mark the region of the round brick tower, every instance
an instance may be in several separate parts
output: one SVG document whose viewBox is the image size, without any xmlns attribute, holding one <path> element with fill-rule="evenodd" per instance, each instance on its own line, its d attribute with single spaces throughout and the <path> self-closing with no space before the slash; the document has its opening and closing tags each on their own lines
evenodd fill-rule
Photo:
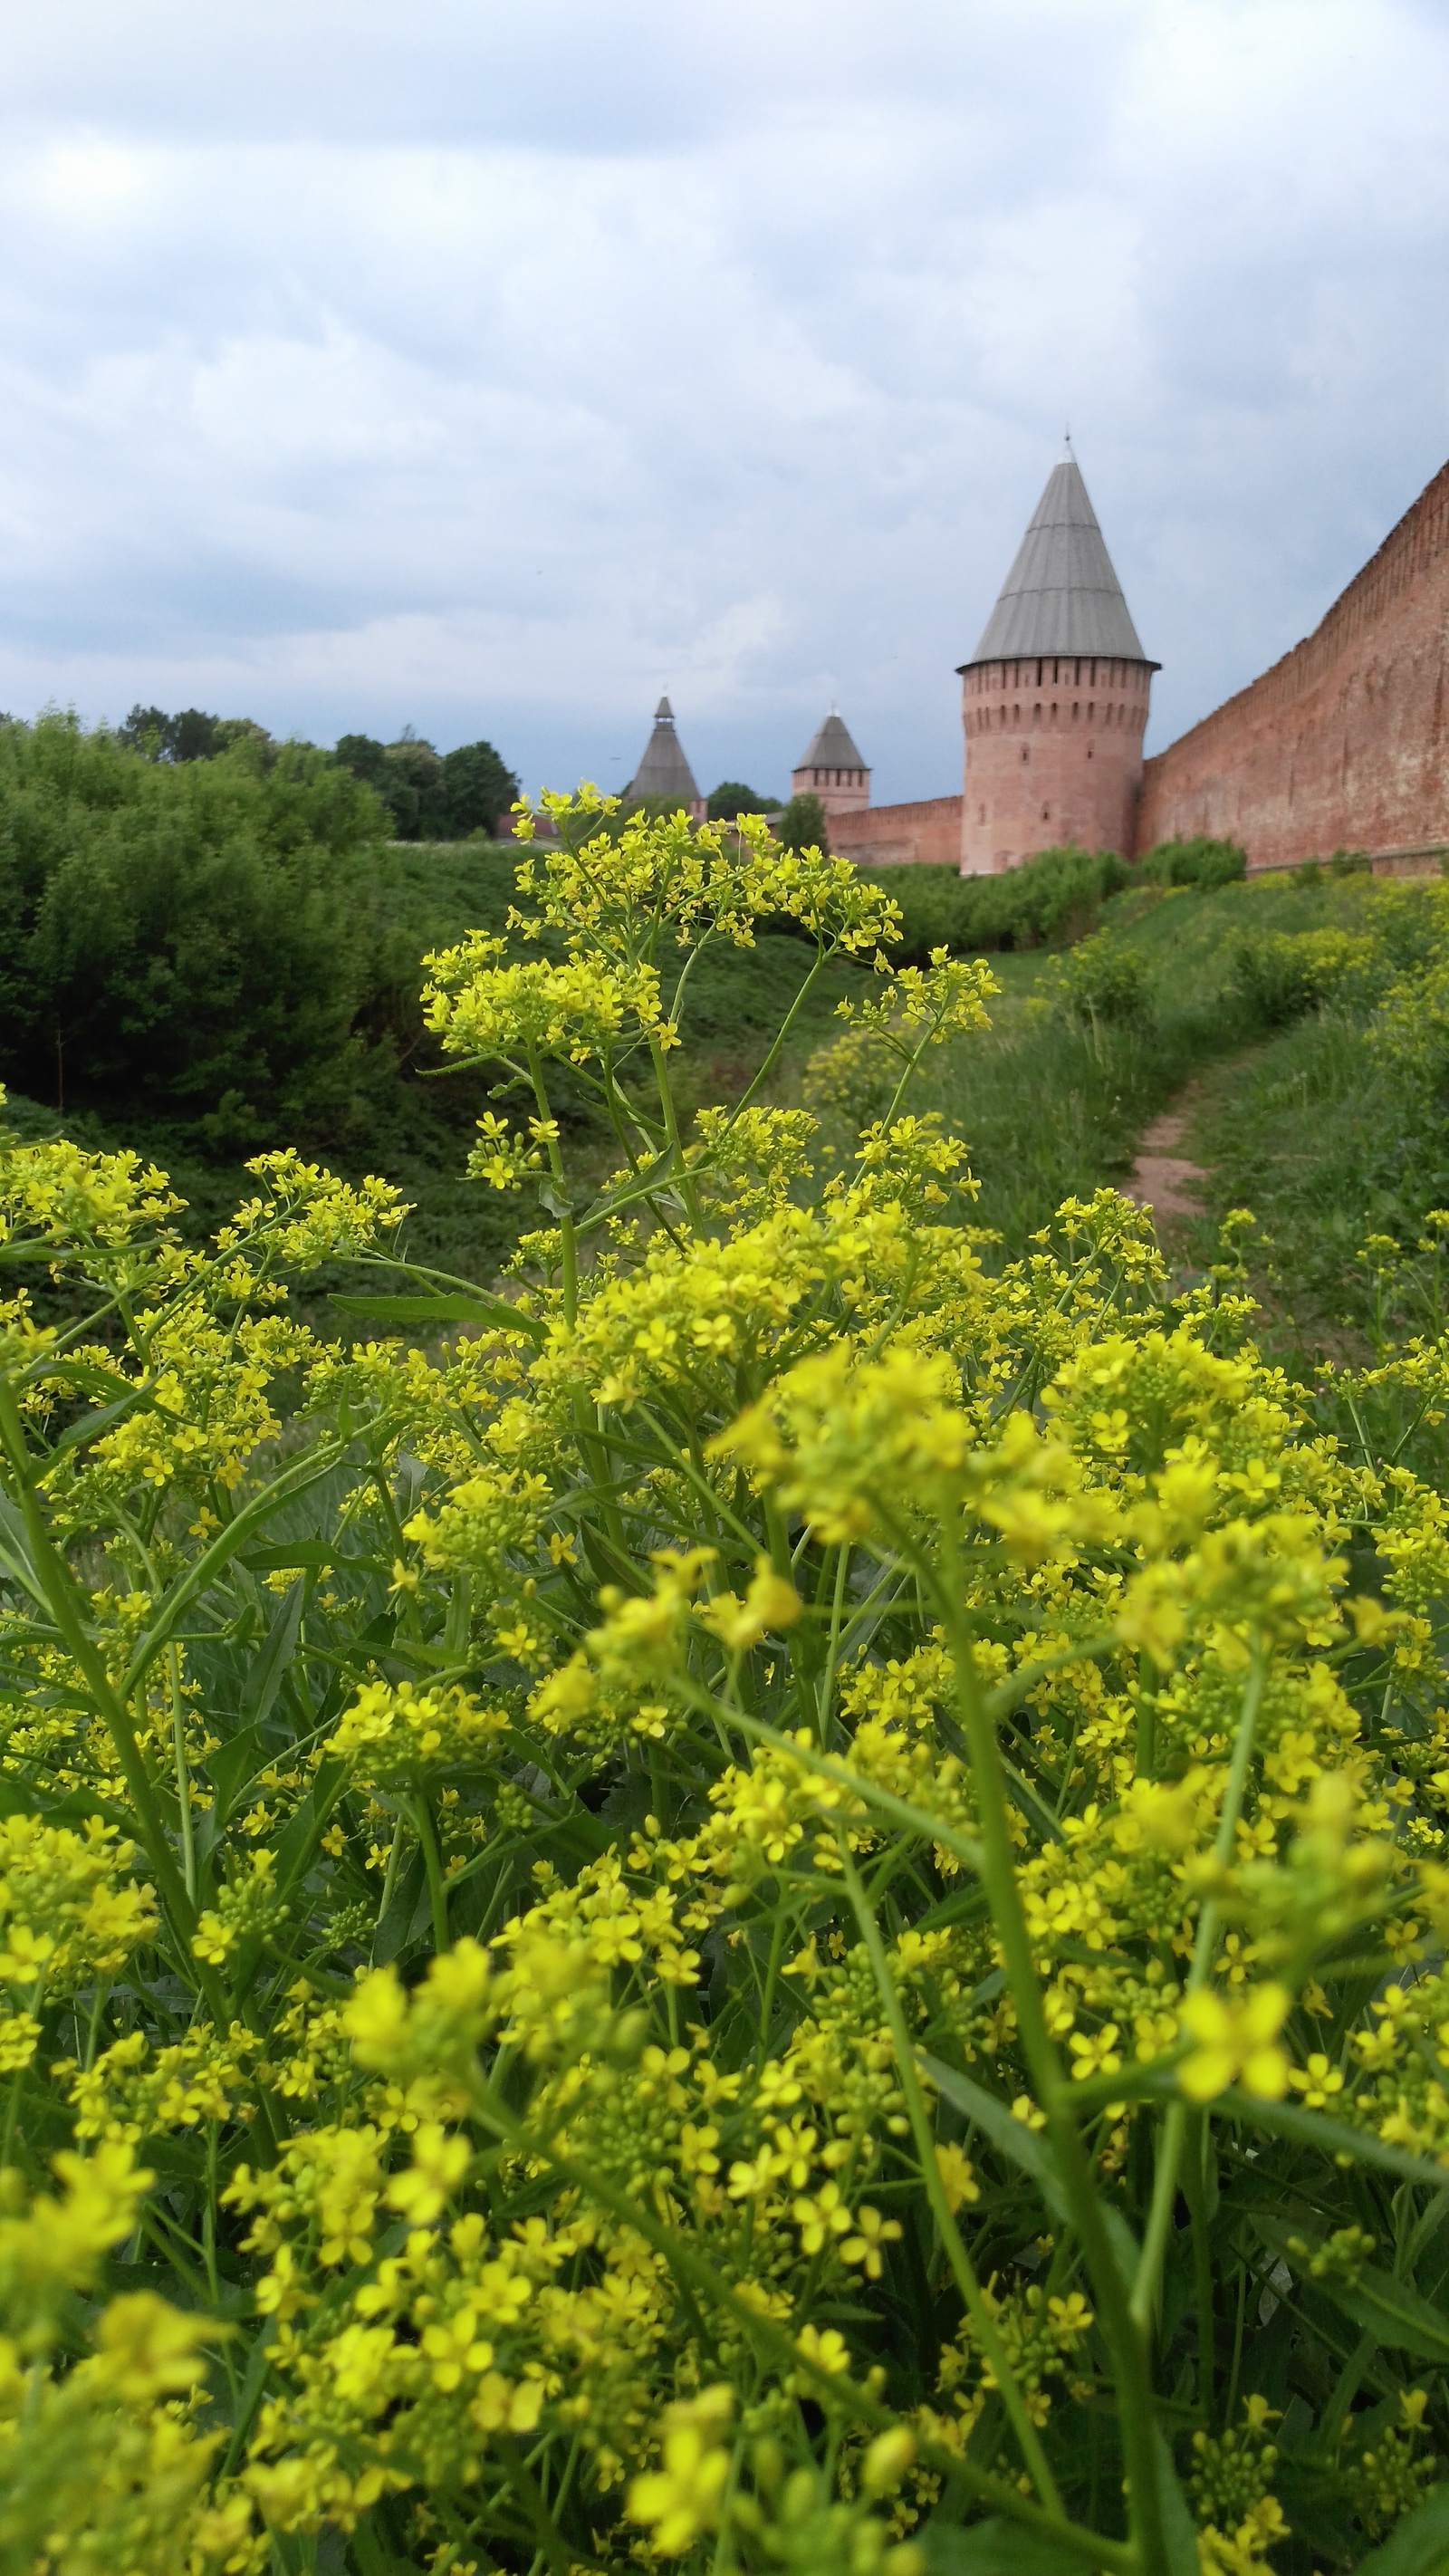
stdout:
<svg viewBox="0 0 1449 2576">
<path fill-rule="evenodd" d="M 1152 672 L 1161 666 L 1145 657 L 1070 446 L 1049 481 L 974 656 L 963 667 L 964 768 L 961 873 L 971 875 L 1006 871 L 1040 849 L 1066 845 L 1131 854 Z"/>
</svg>

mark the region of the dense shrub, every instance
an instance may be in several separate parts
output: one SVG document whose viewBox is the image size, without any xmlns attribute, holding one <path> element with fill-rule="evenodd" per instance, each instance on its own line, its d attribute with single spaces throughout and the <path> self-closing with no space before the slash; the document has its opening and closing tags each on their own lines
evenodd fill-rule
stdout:
<svg viewBox="0 0 1449 2576">
<path fill-rule="evenodd" d="M 1104 899 L 1132 882 L 1132 872 L 1116 854 L 1064 849 L 1041 852 L 1003 875 L 961 878 L 952 868 L 914 864 L 870 871 L 898 903 L 902 916 L 901 963 L 925 965 L 934 947 L 945 946 L 954 954 L 1034 948 L 1077 936 L 1090 928 Z"/>
<path fill-rule="evenodd" d="M 1230 949 L 1232 985 L 1257 1017 L 1270 1026 L 1281 1026 L 1330 1001 L 1359 1014 L 1380 1003 L 1393 985 L 1396 1010 L 1411 1017 L 1416 994 L 1422 996 L 1427 1009 L 1449 951 L 1449 901 L 1441 885 L 1376 888 L 1356 927 L 1336 926 L 1291 933 L 1240 930 Z"/>
<path fill-rule="evenodd" d="M 1144 880 L 1168 886 L 1190 886 L 1206 893 L 1226 884 L 1242 880 L 1246 874 L 1246 852 L 1233 841 L 1205 836 L 1177 838 L 1155 845 L 1138 861 L 1138 874 Z"/>
<path fill-rule="evenodd" d="M 41 1098 L 68 1104 L 128 1102 L 155 1114 L 220 1118 L 237 1139 L 336 1116 L 350 1100 L 359 1069 L 358 1013 L 386 982 L 387 967 L 373 914 L 385 818 L 373 795 L 318 751 L 290 745 L 265 758 L 245 739 L 219 757 L 169 764 L 141 758 L 103 731 L 85 734 L 69 716 L 0 726 L 0 1074 Z"/>
<path fill-rule="evenodd" d="M 1270 1027 L 1282 1026 L 1330 999 L 1365 994 L 1382 977 L 1374 972 L 1382 957 L 1371 935 L 1332 927 L 1300 933 L 1243 932 L 1231 949 L 1233 987 L 1256 1017 Z"/>
<path fill-rule="evenodd" d="M 1045 2576 L 1295 2576 L 1314 2567 L 1432 2576 L 1448 2531 L 1444 2206 L 1449 2168 L 1449 1746 L 1444 1493 L 1420 1471 L 1447 1355 L 1424 1342 L 1294 1399 L 1251 1347 L 1233 1267 L 1174 1297 L 1144 1214 L 1103 1191 L 993 1278 L 959 1219 L 970 1192 L 960 1147 L 933 1123 L 887 1113 L 814 1207 L 791 1196 L 813 1147 L 808 1115 L 744 1103 L 680 1129 L 655 962 L 787 917 L 813 929 L 813 974 L 891 938 L 887 898 L 844 864 L 644 819 L 614 842 L 581 800 L 522 888 L 563 953 L 467 939 L 436 960 L 427 1015 L 446 1051 L 509 1068 L 519 1103 L 489 1113 L 472 1168 L 540 1215 L 503 1299 L 400 1276 L 387 1257 L 394 1197 L 265 1155 L 252 1200 L 216 1254 L 184 1253 L 158 1175 L 58 1143 L 0 1148 L 9 1277 L 61 1273 L 96 1309 L 83 1351 L 0 1309 L 0 2063 L 7 2167 L 0 2224 L 0 2530 L 8 2568 L 162 2576 L 406 2576 L 679 2566 L 683 2576 Z M 940 1039 L 979 1022 L 986 971 L 964 961 L 880 984 L 855 1021 L 911 1072 Z M 429 1343 L 324 1345 L 276 1305 L 283 1281 L 340 1254 L 362 1263 L 354 1306 Z M 625 1147 L 609 1188 L 580 1187 L 551 1110 L 560 1069 L 596 1088 Z"/>
</svg>

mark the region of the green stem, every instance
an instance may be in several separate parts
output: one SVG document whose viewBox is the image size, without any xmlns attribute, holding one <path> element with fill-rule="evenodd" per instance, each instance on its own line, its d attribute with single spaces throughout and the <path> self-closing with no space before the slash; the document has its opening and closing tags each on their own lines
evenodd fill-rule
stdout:
<svg viewBox="0 0 1449 2576">
<path fill-rule="evenodd" d="M 565 1201 L 563 1212 L 559 1214 L 563 1301 L 565 1320 L 571 1328 L 577 1320 L 577 1247 L 574 1223 Z M 529 1049 L 529 1073 L 540 1118 L 553 1126 L 553 1120 L 540 1057 L 536 1048 Z M 557 1137 L 551 1134 L 546 1141 L 546 1150 L 551 1177 L 558 1183 L 561 1200 L 566 1186 L 567 1177 Z"/>
<path fill-rule="evenodd" d="M 916 2148 L 921 2177 L 946 2256 L 981 2349 L 988 2362 L 1017 2437 L 1023 2459 L 1044 2507 L 1057 2519 L 1065 2519 L 1058 2490 L 1035 2427 L 947 2199 L 936 2155 L 935 2137 L 916 2071 L 914 2051 L 874 1913 L 853 1863 L 846 1833 L 837 1827 L 836 1838 L 843 1878 L 861 1931 L 896 2054 L 898 2076 Z"/>
<path fill-rule="evenodd" d="M 165 1911 L 173 1926 L 188 1969 L 195 1976 L 221 2028 L 228 2018 L 225 1992 L 212 1970 L 192 1957 L 191 1947 L 196 1921 L 194 1904 L 175 1862 L 167 1831 L 129 1714 L 83 1621 L 75 1582 L 52 1540 L 33 1484 L 34 1464 L 9 1385 L 0 1381 L 0 1441 L 10 1465 L 33 1562 L 65 1647 L 84 1675 L 115 1750 Z"/>
<path fill-rule="evenodd" d="M 1185 2105 L 1175 2102 L 1165 2115 L 1160 2149 L 1155 2163 L 1153 2197 L 1131 2302 L 1133 2318 L 1141 2331 L 1146 2332 L 1157 2310 L 1182 2146 L 1186 2130 Z M 1257 1720 L 1266 1679 L 1266 1665 L 1260 1653 L 1254 1655 L 1245 1688 L 1213 1854 L 1214 1863 L 1220 1870 L 1230 1863 L 1248 1777 Z M 1220 1909 L 1210 1897 L 1203 1902 L 1185 1993 L 1200 1990 L 1210 1978 Z"/>
<path fill-rule="evenodd" d="M 431 1812 L 425 1795 L 419 1793 L 411 1803 L 415 1823 L 423 1853 L 429 1893 L 435 1949 L 440 1955 L 450 1947 L 447 1908 L 447 1890 Z"/>
<path fill-rule="evenodd" d="M 185 1712 L 180 1681 L 180 1657 L 175 1645 L 171 1643 L 166 1650 L 172 1703 L 173 1744 L 181 1838 L 183 1875 L 188 1897 L 195 1903 L 197 1888 L 195 1848 L 190 1779 L 184 1732 Z"/>
<path fill-rule="evenodd" d="M 1198 2403 L 1204 2430 L 1212 2431 L 1216 2357 L 1214 2281 L 1209 2240 L 1208 2177 L 1207 2173 L 1208 2125 L 1202 2112 L 1192 2115 L 1184 2173 L 1184 2183 L 1192 2229 L 1198 2360 Z"/>
<path fill-rule="evenodd" d="M 839 1659 L 844 1606 L 851 1555 L 850 1544 L 840 1545 L 835 1578 L 826 1660 L 818 1695 L 820 1740 L 823 1747 L 827 1746 L 830 1734 L 836 1672 Z"/>
<path fill-rule="evenodd" d="M 755 1076 L 733 1108 L 722 1133 L 727 1134 L 751 1103 L 773 1068 L 792 1026 L 815 983 L 834 952 L 828 952 L 818 945 L 816 961 L 803 981 L 768 1051 Z"/>
<path fill-rule="evenodd" d="M 701 1232 L 701 1214 L 696 1183 L 684 1167 L 684 1151 L 664 1048 L 656 1031 L 651 1031 L 649 1037 L 650 1052 L 664 1120 L 666 1137 L 675 1151 L 680 1166 L 679 1181 L 681 1195 L 692 1227 L 696 1233 Z"/>
<path fill-rule="evenodd" d="M 826 2414 L 843 2413 L 873 2432 L 894 2428 L 901 2419 L 876 2396 L 800 2351 L 790 2330 L 756 2308 L 704 2258 L 627 2193 L 611 2183 L 596 2164 L 584 2165 L 534 2134 L 501 2103 L 492 2085 L 479 2076 L 473 2081 L 473 2115 L 506 2144 L 546 2165 L 585 2196 L 608 2210 L 664 2257 L 683 2293 L 692 2287 L 744 2328 L 749 2343 L 769 2354 L 779 2372 L 808 2381 Z M 983 2503 L 1043 2535 L 1092 2571 L 1110 2571 L 1110 2576 L 1141 2576 L 1140 2560 L 1131 2547 L 1056 2519 L 1029 2501 L 1014 2484 L 977 2469 L 968 2459 L 924 2439 L 918 2447 L 927 2464 L 963 2485 Z"/>
<path fill-rule="evenodd" d="M 763 1996 L 761 2002 L 754 2071 L 757 2079 L 762 2070 L 768 2045 L 769 2026 L 772 2017 L 784 1937 L 786 1910 L 783 1897 L 777 1904 L 774 1921 Z"/>
<path fill-rule="evenodd" d="M 576 2566 L 597 2567 L 598 2561 L 582 2556 L 559 2532 L 536 2480 L 512 2436 L 499 2431 L 493 2438 L 507 2477 L 535 2535 L 541 2553 L 555 2576 L 569 2576 Z"/>
<path fill-rule="evenodd" d="M 1134 2319 L 1142 2333 L 1149 2333 L 1156 2318 L 1161 2277 L 1171 2225 L 1181 2153 L 1186 2127 L 1186 2103 L 1176 2098 L 1165 2110 L 1154 2168 L 1153 2194 L 1132 2293 L 1131 2308 Z"/>
<path fill-rule="evenodd" d="M 1169 2561 L 1158 2483 L 1157 2434 L 1148 2348 L 1127 2297 L 1045 2010 L 1017 1882 L 997 1737 L 978 1681 L 971 1631 L 963 1611 L 965 1577 L 956 1530 L 943 1519 L 936 1592 L 955 1669 L 959 1706 L 974 1777 L 981 1834 L 980 1872 L 991 1906 L 1029 2074 L 1046 2122 L 1067 2206 L 1087 2264 L 1116 2387 L 1118 2424 L 1128 2485 L 1130 2520 L 1141 2576 L 1167 2576 Z"/>
</svg>

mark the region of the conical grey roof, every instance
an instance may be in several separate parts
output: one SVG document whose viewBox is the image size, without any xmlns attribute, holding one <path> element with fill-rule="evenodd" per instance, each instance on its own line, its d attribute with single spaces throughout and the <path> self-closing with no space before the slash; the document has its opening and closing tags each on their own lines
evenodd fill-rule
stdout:
<svg viewBox="0 0 1449 2576">
<path fill-rule="evenodd" d="M 653 728 L 637 771 L 625 793 L 627 797 L 670 797 L 685 806 L 699 802 L 699 791 L 676 732 L 672 710 L 666 695 L 658 703 Z"/>
<path fill-rule="evenodd" d="M 1075 459 L 1069 454 L 1054 468 L 978 646 L 967 664 L 1042 655 L 1094 655 L 1142 662 L 1146 660 Z"/>
<path fill-rule="evenodd" d="M 802 756 L 795 765 L 798 770 L 815 766 L 863 771 L 867 765 L 839 715 L 833 709 L 819 726 Z"/>
</svg>

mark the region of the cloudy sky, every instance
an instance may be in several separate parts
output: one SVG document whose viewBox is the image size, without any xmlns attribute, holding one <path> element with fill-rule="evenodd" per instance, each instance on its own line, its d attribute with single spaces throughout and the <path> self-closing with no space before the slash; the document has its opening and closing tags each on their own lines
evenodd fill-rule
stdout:
<svg viewBox="0 0 1449 2576">
<path fill-rule="evenodd" d="M 342 729 L 495 741 L 528 783 L 626 782 L 664 687 L 703 787 L 732 776 L 775 791 L 833 697 L 873 763 L 878 801 L 959 785 L 958 664 L 973 648 L 1067 421 L 1145 648 L 1161 661 L 1149 747 L 1163 744 L 1304 634 L 1449 453 L 1449 9 L 1442 0 L 611 0 L 136 0 L 3 0 L 0 11 L 0 704 L 25 715 L 49 699 L 116 720 L 137 700 L 242 714 L 328 742 Z"/>
</svg>

